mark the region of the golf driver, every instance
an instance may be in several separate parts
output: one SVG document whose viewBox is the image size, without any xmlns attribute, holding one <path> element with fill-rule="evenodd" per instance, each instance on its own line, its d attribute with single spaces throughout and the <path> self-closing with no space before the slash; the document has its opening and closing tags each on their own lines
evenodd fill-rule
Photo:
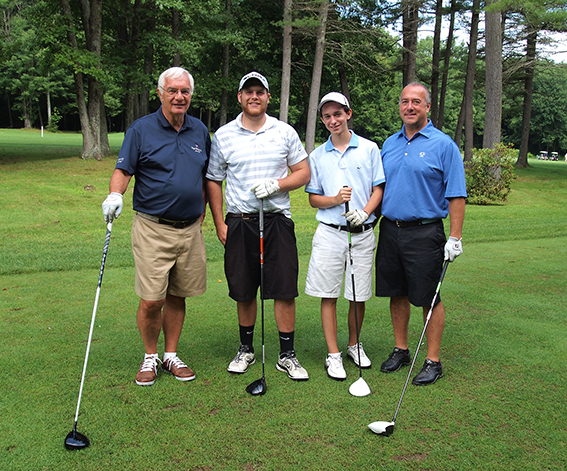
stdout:
<svg viewBox="0 0 567 471">
<path fill-rule="evenodd" d="M 112 222 L 107 224 L 107 230 L 104 244 L 102 260 L 97 288 L 91 322 L 86 351 L 79 392 L 75 416 L 73 429 L 66 437 L 64 443 L 65 447 L 69 450 L 76 450 L 88 447 L 90 443 L 89 439 L 83 434 L 77 431 L 77 425 L 80 405 L 88 359 L 97 309 L 105 263 L 109 245 L 112 228 Z"/>
<path fill-rule="evenodd" d="M 264 270 L 263 272 L 264 264 L 264 248 L 263 239 L 264 223 L 263 204 L 263 200 L 260 198 L 259 219 L 260 251 L 260 289 L 261 311 L 261 325 L 262 347 L 262 378 L 253 382 L 246 387 L 246 391 L 252 395 L 262 395 L 266 393 L 267 387 L 265 377 L 265 348 L 264 333 L 265 329 L 264 324 Z"/>
<path fill-rule="evenodd" d="M 357 309 L 357 305 L 355 291 L 355 280 L 354 273 L 352 252 L 351 229 L 350 223 L 347 218 L 346 222 L 348 235 L 348 249 L 350 262 L 352 287 L 354 310 L 357 345 L 358 355 L 359 379 L 356 381 L 348 388 L 351 395 L 359 397 L 363 397 L 369 395 L 371 392 L 369 387 L 362 376 L 362 370 L 360 358 L 360 344 L 358 326 Z M 348 200 L 345 204 L 345 212 L 349 213 L 349 203 Z"/>
<path fill-rule="evenodd" d="M 443 280 L 449 264 L 449 260 L 446 260 L 443 267 L 442 271 L 431 305 L 430 309 L 426 318 L 425 324 L 410 367 L 406 381 L 396 410 L 393 418 L 391 422 L 383 421 L 377 421 L 370 424 L 368 426 L 374 433 L 385 436 L 389 436 L 393 433 L 396 419 L 398 413 L 411 375 L 422 342 L 438 295 Z"/>
</svg>

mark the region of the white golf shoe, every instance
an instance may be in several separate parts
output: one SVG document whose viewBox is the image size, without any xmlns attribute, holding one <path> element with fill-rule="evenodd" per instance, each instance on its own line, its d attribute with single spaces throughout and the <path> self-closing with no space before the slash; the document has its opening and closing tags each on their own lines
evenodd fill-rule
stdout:
<svg viewBox="0 0 567 471">
<path fill-rule="evenodd" d="M 360 349 L 360 368 L 370 368 L 372 363 L 364 351 L 362 343 L 359 343 Z M 356 343 L 354 346 L 347 346 L 347 354 L 354 362 L 356 366 L 359 366 L 358 357 L 358 348 Z"/>
<path fill-rule="evenodd" d="M 280 355 L 276 364 L 276 367 L 279 371 L 286 372 L 289 378 L 293 380 L 304 381 L 309 379 L 309 376 L 307 372 L 300 364 L 296 357 L 296 353 L 292 350 Z"/>
<path fill-rule="evenodd" d="M 248 346 L 244 345 L 241 345 L 237 354 L 234 358 L 230 363 L 227 369 L 228 372 L 240 374 L 247 372 L 249 366 L 255 363 L 255 357 L 254 353 L 250 352 Z"/>
<path fill-rule="evenodd" d="M 333 356 L 329 354 L 326 359 L 325 363 L 325 367 L 327 371 L 327 374 L 330 378 L 341 381 L 346 379 L 347 375 L 345 370 L 343 366 L 342 358 L 339 352 L 338 356 Z"/>
</svg>

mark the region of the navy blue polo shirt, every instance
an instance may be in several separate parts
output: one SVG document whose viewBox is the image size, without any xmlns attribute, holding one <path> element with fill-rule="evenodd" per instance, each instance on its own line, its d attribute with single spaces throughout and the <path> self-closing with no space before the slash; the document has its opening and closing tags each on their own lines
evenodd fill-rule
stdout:
<svg viewBox="0 0 567 471">
<path fill-rule="evenodd" d="M 204 212 L 203 187 L 203 177 L 207 168 L 211 142 L 209 133 L 206 127 L 201 121 L 186 114 L 183 126 L 178 133 L 166 119 L 161 108 L 156 112 L 138 119 L 128 129 L 118 156 L 116 167 L 135 177 L 133 209 L 142 212 L 167 219 L 178 221 L 194 219 L 198 217 Z"/>
</svg>

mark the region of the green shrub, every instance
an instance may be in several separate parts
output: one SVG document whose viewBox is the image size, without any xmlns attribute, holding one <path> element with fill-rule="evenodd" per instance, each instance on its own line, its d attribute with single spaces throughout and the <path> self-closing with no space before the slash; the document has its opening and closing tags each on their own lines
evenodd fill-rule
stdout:
<svg viewBox="0 0 567 471">
<path fill-rule="evenodd" d="M 473 149 L 473 159 L 469 162 L 465 162 L 465 172 L 468 196 L 467 203 L 474 204 L 484 205 L 492 203 L 501 203 L 505 202 L 510 191 L 512 181 L 515 177 L 514 171 L 514 163 L 517 157 L 517 150 L 513 149 L 511 144 L 507 145 L 500 143 L 493 149 Z"/>
<path fill-rule="evenodd" d="M 59 131 L 58 125 L 60 120 L 62 119 L 62 115 L 59 112 L 56 107 L 55 107 L 52 112 L 50 121 L 46 128 L 48 132 L 52 132 L 54 133 Z"/>
</svg>

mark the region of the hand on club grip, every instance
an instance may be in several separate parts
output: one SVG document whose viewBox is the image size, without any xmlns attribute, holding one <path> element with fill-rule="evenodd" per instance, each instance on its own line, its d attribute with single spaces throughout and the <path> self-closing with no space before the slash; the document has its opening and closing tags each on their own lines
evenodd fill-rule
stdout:
<svg viewBox="0 0 567 471">
<path fill-rule="evenodd" d="M 123 207 L 123 195 L 116 192 L 112 192 L 104 201 L 102 204 L 102 208 L 105 221 L 107 224 L 111 222 L 120 215 Z"/>
<path fill-rule="evenodd" d="M 255 193 L 256 198 L 260 199 L 265 198 L 279 191 L 280 189 L 278 181 L 274 179 L 266 179 L 257 182 L 250 190 Z"/>
<path fill-rule="evenodd" d="M 463 253 L 462 240 L 454 237 L 449 237 L 449 238 L 445 245 L 444 252 L 444 259 L 453 262 L 457 256 Z"/>
<path fill-rule="evenodd" d="M 354 209 L 342 214 L 347 220 L 351 225 L 353 227 L 357 227 L 363 224 L 368 219 L 369 215 L 363 210 Z"/>
</svg>

